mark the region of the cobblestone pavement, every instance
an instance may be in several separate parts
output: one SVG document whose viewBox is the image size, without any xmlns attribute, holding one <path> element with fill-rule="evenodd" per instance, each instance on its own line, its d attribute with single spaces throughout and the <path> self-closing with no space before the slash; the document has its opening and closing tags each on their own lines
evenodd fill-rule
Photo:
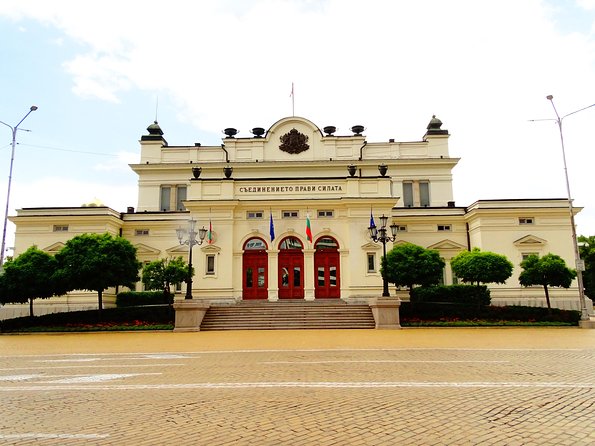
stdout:
<svg viewBox="0 0 595 446">
<path fill-rule="evenodd" d="M 402 330 L 252 331 L 188 333 L 121 333 L 26 335 L 0 335 L 0 397 L 3 405 L 0 420 L 0 444 L 40 445 L 483 445 L 595 445 L 595 330 L 561 329 L 406 329 Z"/>
</svg>

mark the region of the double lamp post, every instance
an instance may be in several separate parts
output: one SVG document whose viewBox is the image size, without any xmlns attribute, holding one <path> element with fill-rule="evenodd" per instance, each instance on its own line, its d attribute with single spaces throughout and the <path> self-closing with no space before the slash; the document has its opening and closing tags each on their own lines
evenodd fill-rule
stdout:
<svg viewBox="0 0 595 446">
<path fill-rule="evenodd" d="M 383 214 L 380 218 L 381 225 L 379 229 L 372 220 L 371 224 L 368 228 L 370 238 L 374 243 L 380 242 L 383 246 L 383 264 L 386 269 L 386 246 L 387 242 L 393 242 L 396 240 L 397 232 L 397 225 L 393 222 L 389 227 L 392 235 L 388 235 L 387 226 L 389 217 L 388 217 Z M 391 297 L 388 288 L 388 281 L 385 274 L 383 274 L 383 290 L 382 297 Z"/>
<path fill-rule="evenodd" d="M 188 268 L 187 285 L 185 299 L 189 300 L 192 299 L 192 278 L 193 274 L 192 259 L 192 250 L 193 246 L 202 244 L 207 234 L 207 229 L 203 227 L 196 232 L 196 222 L 193 218 L 188 221 L 189 225 L 187 230 L 181 227 L 176 229 L 176 232 L 180 245 L 189 245 L 189 255 Z"/>
</svg>

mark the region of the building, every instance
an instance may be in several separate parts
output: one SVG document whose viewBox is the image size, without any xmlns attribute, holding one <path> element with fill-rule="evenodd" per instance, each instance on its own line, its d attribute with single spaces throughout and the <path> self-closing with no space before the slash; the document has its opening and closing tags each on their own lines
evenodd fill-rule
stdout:
<svg viewBox="0 0 595 446">
<path fill-rule="evenodd" d="M 236 129 L 226 128 L 223 144 L 216 146 L 169 146 L 158 123 L 151 124 L 140 140 L 140 162 L 130 166 L 138 176 L 138 205 L 122 213 L 100 205 L 76 208 L 22 208 L 11 219 L 16 225 L 15 256 L 34 244 L 50 253 L 58 251 L 69 238 L 85 232 L 106 232 L 125 237 L 137 247 L 139 260 L 145 262 L 172 256 L 188 257 L 189 248 L 178 241 L 176 228 L 187 228 L 189 219 L 193 219 L 211 235 L 193 249 L 194 278 L 192 292 L 194 299 L 225 303 L 249 299 L 275 300 L 282 299 L 339 299 L 360 301 L 379 296 L 383 289 L 379 269 L 383 246 L 370 240 L 368 229 L 372 213 L 377 223 L 382 214 L 398 227 L 396 243 L 410 242 L 439 251 L 446 262 L 444 284 L 456 282 L 448 261 L 460 251 L 477 247 L 506 255 L 515 266 L 513 275 L 505 284 L 490 286 L 493 304 L 545 305 L 543 288 L 519 286 L 520 261 L 528 254 L 558 253 L 571 266 L 574 260 L 567 199 L 480 200 L 466 207 L 454 205 L 452 171 L 460 159 L 449 156 L 449 133 L 434 116 L 420 142 L 366 142 L 363 126 L 353 126 L 349 135 L 337 135 L 335 126 L 320 128 L 302 117 L 285 117 L 268 128 L 253 128 L 251 137 L 238 137 Z M 96 296 L 81 292 L 36 303 L 38 313 L 43 306 L 65 309 L 96 306 Z M 569 290 L 555 289 L 552 294 L 553 306 L 580 310 L 576 282 Z M 109 306 L 110 294 L 106 292 L 104 299 Z M 183 299 L 183 288 L 177 297 Z"/>
</svg>

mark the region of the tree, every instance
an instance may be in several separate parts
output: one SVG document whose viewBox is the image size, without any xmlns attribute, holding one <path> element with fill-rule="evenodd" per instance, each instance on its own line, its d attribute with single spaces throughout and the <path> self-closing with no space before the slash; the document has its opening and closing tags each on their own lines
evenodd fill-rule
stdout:
<svg viewBox="0 0 595 446">
<path fill-rule="evenodd" d="M 549 253 L 540 258 L 536 255 L 531 255 L 521 262 L 522 271 L 519 277 L 519 281 L 522 286 L 542 285 L 544 288 L 548 309 L 551 309 L 548 286 L 554 286 L 558 287 L 569 288 L 576 275 L 575 271 L 567 267 L 565 262 L 560 256 Z"/>
<path fill-rule="evenodd" d="M 488 251 L 482 252 L 479 248 L 475 248 L 471 251 L 462 251 L 451 259 L 451 267 L 455 275 L 466 283 L 474 283 L 477 285 L 491 283 L 505 283 L 508 278 L 512 275 L 513 265 L 505 256 Z"/>
<path fill-rule="evenodd" d="M 0 278 L 0 303 L 24 303 L 29 301 L 29 315 L 33 318 L 33 300 L 36 298 L 48 298 L 58 294 L 64 293 L 53 278 L 57 264 L 54 257 L 34 246 L 32 246 L 13 260 L 8 260 L 4 266 L 4 273 Z"/>
<path fill-rule="evenodd" d="M 381 272 L 388 282 L 393 283 L 397 286 L 407 286 L 410 290 L 416 285 L 427 286 L 440 283 L 443 273 L 443 269 L 445 264 L 438 251 L 427 249 L 417 245 L 409 243 L 395 245 L 392 250 L 387 253 L 386 257 L 383 261 Z"/>
<path fill-rule="evenodd" d="M 140 263 L 136 260 L 136 248 L 127 240 L 121 237 L 114 237 L 109 234 L 83 234 L 68 240 L 63 248 L 55 255 L 58 263 L 57 277 L 69 291 L 77 289 L 93 291 L 98 291 L 98 306 L 100 312 L 103 308 L 102 295 L 104 290 L 111 286 L 123 285 L 132 288 L 135 282 L 139 280 Z"/>
<path fill-rule="evenodd" d="M 583 273 L 583 283 L 586 295 L 592 299 L 595 299 L 595 236 L 580 236 L 578 239 L 581 259 L 583 259 L 585 263 L 585 270 Z"/>
<path fill-rule="evenodd" d="M 162 259 L 156 260 L 145 265 L 142 272 L 142 281 L 147 290 L 163 290 L 169 304 L 171 305 L 173 301 L 173 296 L 170 289 L 171 286 L 180 284 L 186 280 L 188 276 L 188 266 L 181 256 L 173 259 Z"/>
</svg>

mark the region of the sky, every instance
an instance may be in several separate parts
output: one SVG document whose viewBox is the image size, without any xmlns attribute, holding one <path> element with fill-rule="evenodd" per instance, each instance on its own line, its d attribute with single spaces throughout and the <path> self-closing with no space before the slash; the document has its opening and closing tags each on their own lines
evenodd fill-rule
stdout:
<svg viewBox="0 0 595 446">
<path fill-rule="evenodd" d="M 420 141 L 434 113 L 450 133 L 450 156 L 462 158 L 453 172 L 455 205 L 465 207 L 480 199 L 567 198 L 564 163 L 555 112 L 546 96 L 552 94 L 560 117 L 595 103 L 595 0 L 417 0 L 184 0 L 154 1 L 0 0 L 0 121 L 14 127 L 35 104 L 38 108 L 18 128 L 8 215 L 26 207 L 78 206 L 97 200 L 120 212 L 137 203 L 137 177 L 128 166 L 140 160 L 139 138 L 157 117 L 169 145 L 221 145 L 222 129 L 235 126 L 246 137 L 252 127 L 267 127 L 292 113 L 291 87 L 294 83 L 295 114 L 311 120 L 320 127 L 335 125 L 339 134 L 349 135 L 352 125 L 363 124 L 367 141 Z M 578 235 L 595 235 L 595 195 L 592 191 L 595 160 L 595 110 L 594 106 L 563 119 L 566 165 L 574 206 L 585 208 L 576 218 Z M 0 207 L 4 213 L 11 155 L 12 129 L 0 123 Z M 7 246 L 11 246 L 15 226 L 8 224 Z"/>
</svg>

